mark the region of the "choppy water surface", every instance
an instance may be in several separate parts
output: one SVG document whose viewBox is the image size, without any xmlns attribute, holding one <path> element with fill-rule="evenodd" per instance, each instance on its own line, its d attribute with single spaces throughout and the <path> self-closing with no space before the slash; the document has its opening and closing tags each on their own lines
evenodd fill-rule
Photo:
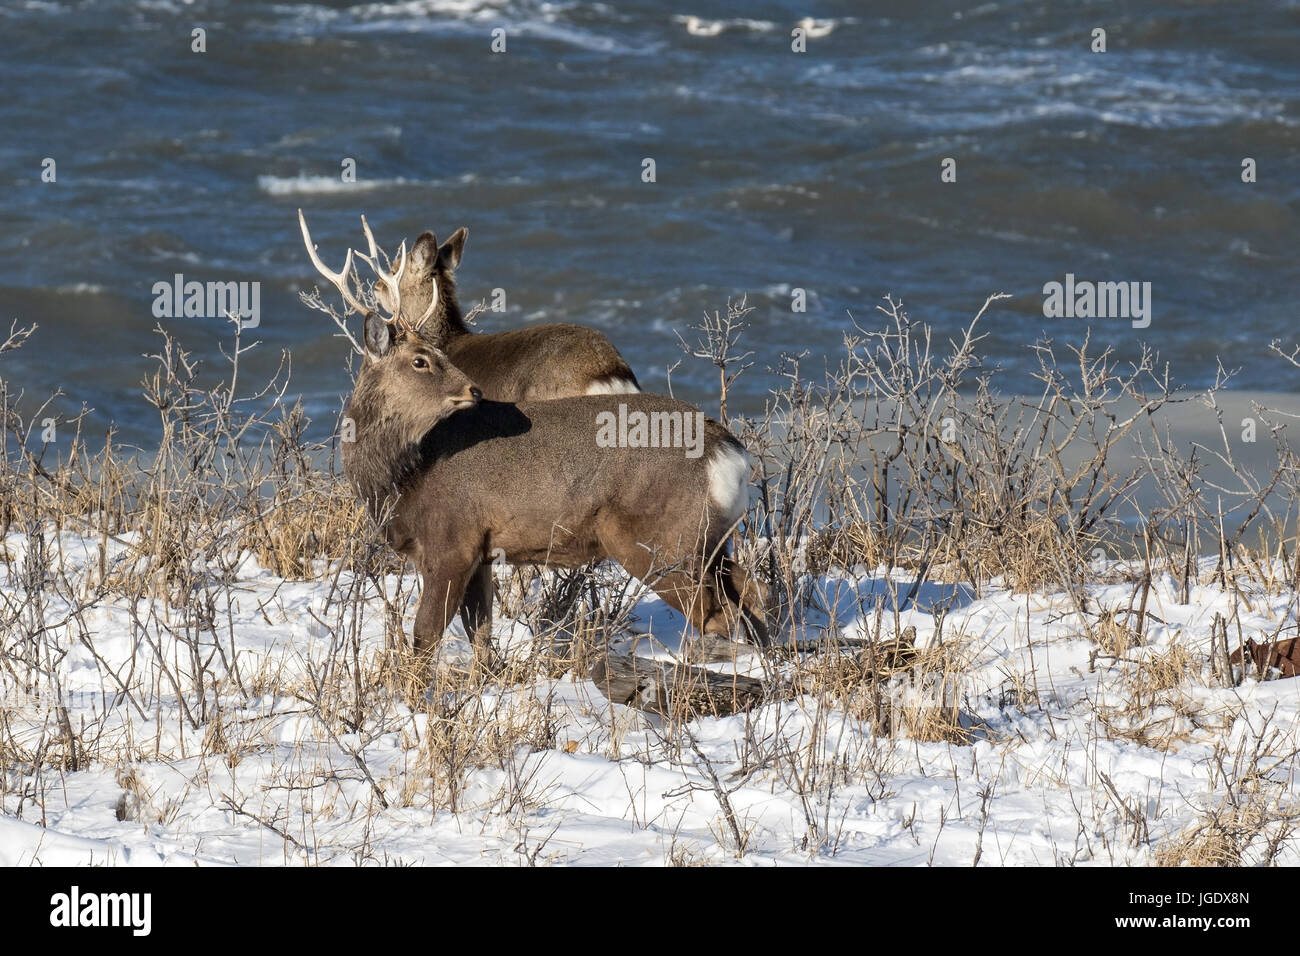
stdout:
<svg viewBox="0 0 1300 956">
<path fill-rule="evenodd" d="M 741 381 L 740 407 L 757 408 L 782 351 L 835 354 L 852 319 L 870 325 L 880 296 L 892 292 L 946 337 L 968 321 L 991 291 L 1016 296 L 987 315 L 985 348 L 1009 392 L 1034 388 L 1031 342 L 1041 335 L 1076 343 L 1091 325 L 1094 342 L 1128 358 L 1149 344 L 1186 384 L 1209 384 L 1220 359 L 1242 388 L 1300 391 L 1300 373 L 1267 352 L 1272 338 L 1296 340 L 1300 195 L 1300 7 L 1295 3 L 845 3 L 740 5 L 441 0 L 373 4 L 96 1 L 7 3 L 0 11 L 3 139 L 0 147 L 3 320 L 41 323 L 29 347 L 0 359 L 0 373 L 38 395 L 62 387 L 65 413 L 88 402 L 98 425 L 114 420 L 128 439 L 149 443 L 155 414 L 138 396 L 156 344 L 153 285 L 173 278 L 260 282 L 261 318 L 250 376 L 293 349 L 293 388 L 326 426 L 346 384 L 343 344 L 296 297 L 314 281 L 296 230 L 295 209 L 306 208 L 323 251 L 359 244 L 362 211 L 389 245 L 424 228 L 471 230 L 459 281 L 465 302 L 505 289 L 508 311 L 483 318 L 486 329 L 565 319 L 603 328 L 651 388 L 662 390 L 681 351 L 673 332 L 747 294 L 756 365 Z M 1043 317 L 1043 284 L 1070 274 L 1086 280 L 1151 282 L 1151 324 Z M 161 319 L 215 371 L 231 330 L 218 318 Z M 709 369 L 688 361 L 671 373 L 677 394 L 707 402 L 714 379 Z M 790 29 L 813 15 L 806 54 L 792 53 Z M 1105 27 L 1109 52 L 1090 52 L 1090 31 Z M 939 182 L 944 157 L 957 159 L 957 183 Z M 1242 158 L 1257 160 L 1258 183 L 1241 182 Z M 807 290 L 807 312 L 791 312 L 793 289 Z M 206 53 L 191 52 L 193 28 L 206 29 Z M 40 182 L 44 158 L 56 160 L 57 182 Z M 357 183 L 341 182 L 343 159 L 356 160 Z M 655 159 L 657 183 L 641 182 L 644 158 Z M 493 29 L 505 29 L 506 53 L 491 53 Z"/>
</svg>

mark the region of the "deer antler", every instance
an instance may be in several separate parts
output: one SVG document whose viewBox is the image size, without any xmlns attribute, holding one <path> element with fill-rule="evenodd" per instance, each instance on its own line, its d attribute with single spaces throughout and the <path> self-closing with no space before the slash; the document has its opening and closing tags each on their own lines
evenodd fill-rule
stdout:
<svg viewBox="0 0 1300 956">
<path fill-rule="evenodd" d="M 352 271 L 352 250 L 348 251 L 342 270 L 336 273 L 327 268 L 318 255 L 301 209 L 299 209 L 299 220 L 304 242 L 310 258 L 317 271 L 331 283 L 340 293 L 346 306 L 361 315 L 366 315 L 370 310 L 353 295 L 349 285 L 349 277 Z"/>
<path fill-rule="evenodd" d="M 405 329 L 410 330 L 401 322 L 401 302 L 400 281 L 404 273 L 407 262 L 407 257 L 405 241 L 399 246 L 397 261 L 398 265 L 396 271 L 392 272 L 378 267 L 378 261 L 365 256 L 360 256 L 372 266 L 377 278 L 386 288 L 392 301 L 390 321 Z M 373 238 L 369 236 L 369 229 L 366 230 L 373 251 L 374 247 Z"/>
<path fill-rule="evenodd" d="M 363 256 L 375 271 L 379 272 L 378 259 L 379 250 L 364 213 L 361 217 L 362 228 L 367 241 L 369 253 L 369 258 Z M 387 259 L 386 253 L 384 258 Z"/>
<path fill-rule="evenodd" d="M 396 259 L 396 269 L 392 270 L 392 263 L 377 245 L 365 216 L 361 216 L 363 231 L 368 245 L 368 254 L 349 248 L 342 270 L 336 273 L 326 267 L 317 254 L 301 209 L 299 209 L 299 221 L 307 250 L 316 269 L 337 288 L 349 309 L 363 315 L 371 311 L 354 296 L 349 283 L 352 272 L 352 258 L 354 254 L 370 266 L 377 279 L 387 290 L 392 301 L 391 314 L 384 319 L 403 331 L 413 333 L 419 331 L 432 315 L 438 303 L 436 280 L 433 297 L 425 313 L 414 324 L 401 320 L 401 292 L 400 285 L 408 260 L 405 240 L 399 247 Z M 381 255 L 387 266 L 381 264 Z"/>
<path fill-rule="evenodd" d="M 357 252 L 358 256 L 367 262 L 389 289 L 395 302 L 400 302 L 400 292 L 395 283 L 403 273 L 406 264 L 405 243 L 399 248 L 401 264 L 391 284 L 385 276 L 385 270 L 381 268 L 379 259 L 382 252 L 375 240 L 364 213 L 361 217 L 363 232 L 367 241 L 368 255 Z M 423 315 L 413 323 L 404 324 L 404 328 L 413 332 L 419 331 L 433 314 L 438 304 L 438 287 L 436 277 L 433 282 L 433 294 L 429 305 Z M 395 307 L 394 316 L 400 315 L 400 309 Z M 391 274 L 391 260 L 387 272 Z M 386 261 L 387 255 L 383 254 Z"/>
<path fill-rule="evenodd" d="M 400 281 L 404 273 L 407 261 L 405 240 L 399 245 L 396 271 L 392 271 L 392 260 L 383 252 L 384 264 L 380 262 L 381 253 L 364 214 L 361 217 L 363 232 L 367 242 L 368 254 L 352 249 L 359 258 L 366 262 L 388 291 L 392 302 L 391 315 L 388 321 L 407 331 L 414 331 L 418 326 L 412 328 L 401 321 L 401 302 Z"/>
<path fill-rule="evenodd" d="M 439 291 L 436 273 L 432 282 L 432 294 L 430 302 L 425 312 L 412 326 L 413 330 L 419 331 L 425 324 L 433 314 L 439 302 Z"/>
</svg>

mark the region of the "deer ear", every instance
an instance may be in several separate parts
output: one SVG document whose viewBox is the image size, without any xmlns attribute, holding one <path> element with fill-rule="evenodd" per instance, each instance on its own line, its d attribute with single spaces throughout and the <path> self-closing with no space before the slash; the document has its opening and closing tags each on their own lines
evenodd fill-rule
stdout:
<svg viewBox="0 0 1300 956">
<path fill-rule="evenodd" d="M 439 257 L 446 272 L 454 272 L 458 266 L 461 259 L 464 244 L 467 238 L 468 232 L 467 227 L 461 227 L 439 248 Z"/>
<path fill-rule="evenodd" d="M 396 333 L 394 327 L 380 316 L 377 312 L 371 311 L 366 316 L 364 327 L 364 337 L 367 356 L 376 359 L 382 358 L 390 349 L 395 341 Z"/>
<path fill-rule="evenodd" d="M 430 231 L 426 231 L 417 238 L 408 255 L 409 270 L 414 274 L 424 276 L 432 273 L 439 252 L 437 240 L 435 234 Z"/>
</svg>

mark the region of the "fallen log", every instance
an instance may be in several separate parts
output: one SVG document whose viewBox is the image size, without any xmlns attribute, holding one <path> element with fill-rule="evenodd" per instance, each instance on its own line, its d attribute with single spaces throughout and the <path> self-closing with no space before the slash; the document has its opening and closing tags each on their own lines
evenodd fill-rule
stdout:
<svg viewBox="0 0 1300 956">
<path fill-rule="evenodd" d="M 701 716 L 726 716 L 760 704 L 768 695 L 769 688 L 757 678 L 732 674 L 723 674 L 683 663 L 658 662 L 628 654 L 608 653 L 596 657 L 588 669 L 588 675 L 607 700 L 666 717 L 673 716 L 688 720 Z M 779 656 L 812 651 L 854 652 L 843 657 L 840 665 L 854 670 L 856 676 L 850 683 L 862 683 L 872 676 L 885 677 L 912 666 L 918 653 L 914 645 L 917 630 L 910 626 L 892 640 L 882 642 L 840 638 L 773 646 L 772 651 Z M 732 642 L 720 642 L 720 648 L 707 643 L 695 649 L 707 660 L 719 660 L 755 651 Z"/>
<path fill-rule="evenodd" d="M 701 667 L 659 662 L 624 654 L 608 654 L 595 658 L 588 670 L 588 676 L 608 700 L 665 717 L 677 717 L 688 720 L 701 716 L 725 716 L 744 710 L 761 702 L 764 697 L 764 684 L 756 678 L 731 674 L 720 674 Z"/>
<path fill-rule="evenodd" d="M 799 654 L 837 652 L 841 654 L 856 652 L 863 662 L 871 662 L 873 666 L 879 666 L 895 669 L 908 666 L 917 654 L 915 646 L 916 626 L 908 626 L 896 637 L 890 639 L 856 638 L 833 636 L 774 644 L 771 649 L 776 654 L 788 657 Z"/>
</svg>

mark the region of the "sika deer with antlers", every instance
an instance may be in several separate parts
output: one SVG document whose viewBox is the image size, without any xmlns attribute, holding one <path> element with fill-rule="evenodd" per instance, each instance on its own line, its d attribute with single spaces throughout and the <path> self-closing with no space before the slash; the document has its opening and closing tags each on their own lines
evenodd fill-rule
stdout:
<svg viewBox="0 0 1300 956">
<path fill-rule="evenodd" d="M 455 273 L 461 259 L 468 229 L 460 228 L 440 247 L 433 232 L 423 232 L 411 248 L 401 277 L 395 276 L 395 264 L 387 277 L 397 279 L 396 286 L 387 281 L 376 286 L 376 296 L 381 306 L 404 321 L 415 323 L 428 343 L 445 351 L 452 362 L 479 385 L 489 400 L 518 402 L 590 394 L 638 393 L 640 389 L 632 369 L 604 334 L 594 329 L 566 323 L 545 324 L 495 333 L 474 333 L 465 321 L 456 296 Z M 378 247 L 364 217 L 361 218 L 370 254 L 364 257 L 378 272 Z"/>
<path fill-rule="evenodd" d="M 352 288 L 352 252 L 336 274 L 321 264 L 300 214 L 305 241 L 317 270 L 337 288 L 347 308 L 364 314 L 364 359 L 345 414 L 355 425 L 355 440 L 343 446 L 343 470 L 397 552 L 412 558 L 423 577 L 423 588 L 414 628 L 415 652 L 428 659 L 458 609 L 477 642 L 487 641 L 491 616 L 490 561 L 499 548 L 508 562 L 573 567 L 611 557 L 682 612 L 701 634 L 731 638 L 739 633 L 757 643 L 767 643 L 764 588 L 741 569 L 726 551 L 726 538 L 745 511 L 749 468 L 743 447 L 723 426 L 705 418 L 698 456 L 680 447 L 635 447 L 597 440 L 602 415 L 638 413 L 683 421 L 700 413 L 679 401 L 652 395 L 595 395 L 515 404 L 485 400 L 469 377 L 419 333 L 430 312 L 428 305 L 415 322 L 402 319 L 401 278 L 407 265 L 404 244 L 391 271 L 377 272 L 390 304 L 388 318 L 364 306 Z"/>
</svg>

